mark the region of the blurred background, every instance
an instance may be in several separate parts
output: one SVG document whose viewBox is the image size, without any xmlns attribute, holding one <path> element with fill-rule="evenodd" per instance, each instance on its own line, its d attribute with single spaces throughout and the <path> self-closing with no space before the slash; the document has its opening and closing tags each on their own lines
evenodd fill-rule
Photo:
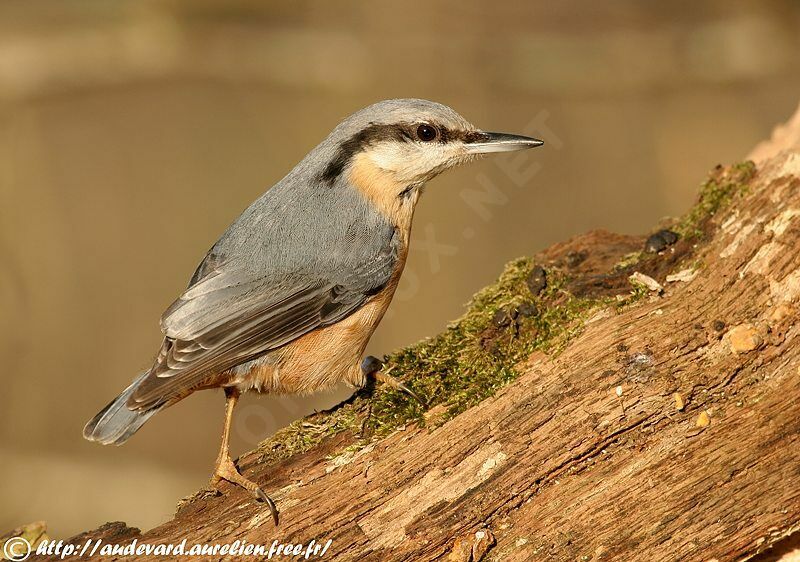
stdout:
<svg viewBox="0 0 800 562">
<path fill-rule="evenodd" d="M 393 305 L 367 351 L 380 355 L 440 331 L 476 290 L 493 280 L 507 261 L 594 227 L 629 233 L 646 233 L 661 217 L 685 212 L 708 168 L 740 159 L 796 108 L 800 95 L 800 5 L 792 1 L 697 0 L 690 2 L 411 1 L 400 8 L 393 2 L 297 2 L 281 4 L 256 1 L 74 2 L 0 2 L 0 532 L 36 519 L 47 519 L 51 536 L 63 537 L 114 519 L 147 529 L 170 517 L 178 500 L 207 483 L 217 451 L 223 413 L 222 393 L 201 393 L 152 419 L 124 448 L 105 448 L 82 440 L 81 426 L 150 363 L 160 340 L 158 317 L 184 287 L 199 260 L 224 229 L 261 192 L 278 180 L 346 115 L 384 97 L 423 97 L 449 104 L 481 128 L 538 135 L 548 144 L 525 155 L 489 158 L 433 180 L 420 204 L 408 268 Z M 342 390 L 301 401 L 250 396 L 243 402 L 235 422 L 233 452 L 241 453 L 293 419 L 344 398 L 348 391 Z"/>
</svg>

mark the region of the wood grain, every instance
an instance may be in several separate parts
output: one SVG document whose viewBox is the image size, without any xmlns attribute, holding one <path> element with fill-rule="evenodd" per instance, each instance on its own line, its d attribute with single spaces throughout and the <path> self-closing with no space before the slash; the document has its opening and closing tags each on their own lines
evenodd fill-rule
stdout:
<svg viewBox="0 0 800 562">
<path fill-rule="evenodd" d="M 588 320 L 581 334 L 558 356 L 535 355 L 519 366 L 523 375 L 492 397 L 435 429 L 405 428 L 355 453 L 344 451 L 355 437 L 341 433 L 307 452 L 273 465 L 259 463 L 255 452 L 240 459 L 244 474 L 267 489 L 281 508 L 281 527 L 274 528 L 266 511 L 237 489 L 227 488 L 223 496 L 199 497 L 183 506 L 173 520 L 142 534 L 121 524 L 107 526 L 70 540 L 101 536 L 152 543 L 245 541 L 262 544 L 333 539 L 327 560 L 511 560 L 515 561 L 566 560 L 730 561 L 749 559 L 800 530 L 800 349 L 797 345 L 800 271 L 800 152 L 785 152 L 762 161 L 746 195 L 710 221 L 705 239 L 691 251 L 690 263 L 661 256 L 667 266 L 653 274 L 665 290 L 620 310 L 611 304 Z M 586 275 L 607 271 L 620 254 L 644 240 L 592 232 L 542 253 L 539 260 L 553 264 L 578 251 L 586 253 Z M 685 280 L 667 282 L 667 274 L 695 266 L 696 273 L 677 276 Z"/>
</svg>

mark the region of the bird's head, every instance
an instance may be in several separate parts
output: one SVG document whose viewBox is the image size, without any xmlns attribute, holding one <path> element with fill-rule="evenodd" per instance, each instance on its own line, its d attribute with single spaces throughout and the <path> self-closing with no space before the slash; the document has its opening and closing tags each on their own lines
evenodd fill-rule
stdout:
<svg viewBox="0 0 800 562">
<path fill-rule="evenodd" d="M 320 179 L 330 184 L 343 175 L 357 185 L 370 184 L 370 189 L 389 191 L 384 196 L 407 194 L 445 170 L 485 153 L 515 151 L 543 145 L 542 141 L 524 136 L 481 131 L 449 107 L 430 101 L 418 99 L 394 99 L 376 103 L 350 116 L 335 129 L 326 141 L 329 157 Z"/>
</svg>

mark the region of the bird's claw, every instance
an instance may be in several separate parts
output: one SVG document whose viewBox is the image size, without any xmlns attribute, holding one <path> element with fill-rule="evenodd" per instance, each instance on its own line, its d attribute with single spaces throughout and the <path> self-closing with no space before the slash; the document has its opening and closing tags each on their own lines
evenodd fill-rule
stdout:
<svg viewBox="0 0 800 562">
<path fill-rule="evenodd" d="M 279 523 L 279 513 L 275 504 L 273 500 L 258 486 L 253 492 L 256 499 L 260 502 L 266 503 L 270 510 L 275 526 L 277 527 Z"/>
<path fill-rule="evenodd" d="M 224 480 L 250 491 L 258 502 L 266 503 L 270 510 L 274 522 L 277 527 L 279 520 L 278 511 L 275 503 L 258 485 L 244 477 L 237 469 L 230 457 L 222 456 L 218 460 L 210 485 L 216 489 L 220 481 Z"/>
<path fill-rule="evenodd" d="M 418 402 L 423 408 L 427 408 L 428 406 L 426 402 L 419 396 L 404 384 L 395 378 L 382 372 L 378 371 L 374 375 L 377 381 L 385 383 L 396 390 L 402 391 Z"/>
<path fill-rule="evenodd" d="M 383 362 L 377 358 L 371 355 L 364 358 L 361 365 L 362 371 L 365 377 L 373 375 L 376 381 L 385 383 L 396 390 L 402 391 L 410 396 L 425 408 L 429 405 L 404 384 L 395 378 L 381 371 L 383 366 Z"/>
</svg>

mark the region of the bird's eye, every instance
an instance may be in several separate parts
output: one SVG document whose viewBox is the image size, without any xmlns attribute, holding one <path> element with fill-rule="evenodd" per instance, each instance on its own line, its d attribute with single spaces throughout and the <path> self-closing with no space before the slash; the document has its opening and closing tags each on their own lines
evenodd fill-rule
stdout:
<svg viewBox="0 0 800 562">
<path fill-rule="evenodd" d="M 416 132 L 417 136 L 421 141 L 426 142 L 430 142 L 436 139 L 438 135 L 438 132 L 436 128 L 428 124 L 422 124 L 418 126 L 418 127 Z"/>
</svg>

